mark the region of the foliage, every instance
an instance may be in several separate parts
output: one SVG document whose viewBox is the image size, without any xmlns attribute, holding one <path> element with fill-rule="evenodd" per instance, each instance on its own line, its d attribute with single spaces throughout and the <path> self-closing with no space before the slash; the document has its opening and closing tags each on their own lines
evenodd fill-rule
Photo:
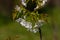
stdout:
<svg viewBox="0 0 60 40">
<path fill-rule="evenodd" d="M 44 12 L 44 9 L 42 9 L 43 12 L 39 14 L 38 10 L 35 9 L 37 7 L 37 5 L 39 6 L 40 9 L 40 6 L 42 7 L 38 1 L 34 0 L 33 1 L 32 0 L 29 0 L 27 3 L 24 4 L 24 2 L 22 2 L 23 4 L 22 4 L 19 6 L 19 5 L 16 5 L 15 9 L 14 9 L 14 13 L 12 13 L 13 15 L 12 16 L 13 16 L 13 20 L 19 19 L 18 18 L 21 18 L 27 21 L 26 22 L 24 20 L 25 24 L 24 23 L 22 23 L 24 26 L 30 23 L 29 22 L 31 22 L 32 23 L 32 28 L 30 28 L 35 30 L 35 28 L 34 27 L 38 27 L 39 26 L 40 27 L 43 24 L 44 21 L 46 21 L 47 22 L 47 18 L 46 19 L 47 15 L 46 14 L 44 14 L 45 12 Z M 38 4 L 36 5 L 35 4 L 33 4 L 34 3 L 34 1 L 36 2 L 39 3 L 39 5 Z M 32 3 L 30 3 L 32 1 Z M 21 23 L 21 22 L 18 22 Z M 28 6 L 26 7 L 26 6 Z M 27 4 L 28 4 L 28 5 Z M 38 8 L 37 8 L 38 9 Z M 43 20 L 43 21 L 42 21 Z M 28 22 L 28 23 L 27 23 Z M 37 29 L 38 29 L 38 28 Z"/>
<path fill-rule="evenodd" d="M 21 12 L 20 12 L 15 9 L 14 9 L 14 12 L 12 13 L 12 16 L 15 16 L 13 17 L 13 21 L 15 19 L 16 16 L 18 18 L 19 16 L 23 18 L 22 16 L 26 16 L 28 20 L 29 19 L 30 21 L 35 20 L 35 21 L 40 19 L 40 16 L 41 14 L 38 14 L 39 13 L 39 11 L 41 11 L 41 9 L 39 8 L 40 10 L 33 11 L 31 10 L 32 12 L 29 11 L 29 9 L 28 9 L 23 6 L 22 6 L 22 4 L 20 5 L 20 10 Z M 36 1 L 38 6 L 40 6 L 41 3 L 43 2 L 38 0 L 33 0 Z M 43 8 L 41 13 L 46 13 L 46 12 L 44 12 L 46 10 Z M 34 5 L 34 4 L 31 4 L 31 7 L 33 7 L 32 5 Z M 28 3 L 30 0 L 28 0 L 27 4 L 28 4 Z M 32 9 L 29 7 L 30 9 Z M 31 18 L 30 20 L 29 18 Z M 19 7 L 19 4 L 18 7 Z M 30 5 L 30 4 L 29 4 Z M 39 5 L 38 4 L 39 4 Z M 28 5 L 27 5 L 28 6 Z M 41 6 L 42 7 L 42 6 Z M 34 9 L 33 10 L 34 10 Z M 29 18 L 28 17 L 29 17 Z"/>
</svg>

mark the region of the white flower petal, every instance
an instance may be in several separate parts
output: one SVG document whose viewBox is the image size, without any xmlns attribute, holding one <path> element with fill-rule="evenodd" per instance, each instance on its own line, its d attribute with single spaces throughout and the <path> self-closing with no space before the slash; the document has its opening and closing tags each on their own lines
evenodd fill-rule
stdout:
<svg viewBox="0 0 60 40">
<path fill-rule="evenodd" d="M 22 6 L 23 4 L 26 8 L 26 3 L 22 2 Z"/>
<path fill-rule="evenodd" d="M 25 1 L 27 0 L 22 0 L 22 6 L 23 4 L 26 8 L 26 4 Z"/>
<path fill-rule="evenodd" d="M 44 6 L 46 4 L 47 0 L 43 0 L 43 3 L 42 1 L 41 6 Z"/>
<path fill-rule="evenodd" d="M 35 29 L 32 30 L 34 31 L 32 32 L 37 33 L 37 30 Z"/>
<path fill-rule="evenodd" d="M 15 8 L 17 11 L 20 11 L 20 8 L 17 4 Z"/>
<path fill-rule="evenodd" d="M 35 25 L 32 30 L 32 23 L 30 22 L 28 22 L 21 18 L 20 18 L 15 21 L 19 22 L 23 27 L 27 28 L 27 30 L 33 32 L 33 33 L 37 33 L 38 32 L 38 28 L 42 26 L 44 21 L 45 20 L 38 20 L 37 24 L 36 22 Z"/>
</svg>

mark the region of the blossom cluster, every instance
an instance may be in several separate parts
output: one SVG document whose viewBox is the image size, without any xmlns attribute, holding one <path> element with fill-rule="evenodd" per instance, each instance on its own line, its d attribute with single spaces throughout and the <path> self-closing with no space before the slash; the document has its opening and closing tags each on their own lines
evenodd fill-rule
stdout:
<svg viewBox="0 0 60 40">
<path fill-rule="evenodd" d="M 47 0 L 39 0 L 43 2 L 39 4 L 42 6 L 44 6 L 46 4 Z M 27 5 L 26 0 L 21 0 L 23 6 L 27 7 Z M 20 12 L 20 8 L 21 10 L 20 6 L 16 5 L 15 9 Z M 35 9 L 34 7 L 34 10 L 39 8 L 39 5 L 37 5 Z"/>
<path fill-rule="evenodd" d="M 16 21 L 19 23 L 29 31 L 34 32 L 32 33 L 36 33 L 40 30 L 37 29 L 42 26 L 44 22 L 43 20 L 38 20 L 37 24 L 36 22 L 33 28 L 32 25 L 32 23 L 30 22 L 28 22 L 21 18 L 17 19 Z"/>
</svg>

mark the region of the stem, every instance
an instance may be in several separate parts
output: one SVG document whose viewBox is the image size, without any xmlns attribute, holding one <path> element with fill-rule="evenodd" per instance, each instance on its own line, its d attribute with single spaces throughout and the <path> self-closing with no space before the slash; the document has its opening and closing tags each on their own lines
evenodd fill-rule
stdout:
<svg viewBox="0 0 60 40">
<path fill-rule="evenodd" d="M 42 35 L 41 28 L 37 28 L 39 29 L 40 39 L 41 40 L 42 40 Z"/>
</svg>

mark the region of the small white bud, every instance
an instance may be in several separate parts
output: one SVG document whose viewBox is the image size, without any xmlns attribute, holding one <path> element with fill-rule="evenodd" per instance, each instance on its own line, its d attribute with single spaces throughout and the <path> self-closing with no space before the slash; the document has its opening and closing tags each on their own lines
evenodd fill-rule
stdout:
<svg viewBox="0 0 60 40">
<path fill-rule="evenodd" d="M 17 4 L 15 8 L 17 11 L 20 11 L 20 8 Z"/>
<path fill-rule="evenodd" d="M 22 5 L 26 7 L 26 3 L 24 2 L 27 0 L 22 0 Z"/>
</svg>

